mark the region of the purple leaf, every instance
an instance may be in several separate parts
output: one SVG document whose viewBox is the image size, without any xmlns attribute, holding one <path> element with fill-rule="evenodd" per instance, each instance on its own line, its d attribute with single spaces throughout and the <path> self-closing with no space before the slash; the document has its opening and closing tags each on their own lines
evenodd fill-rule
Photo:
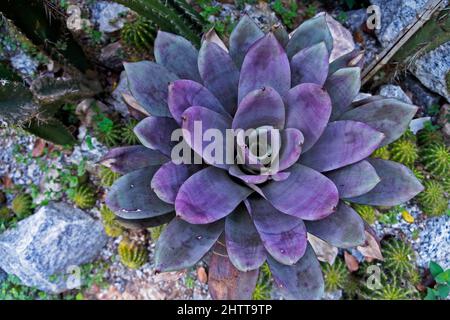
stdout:
<svg viewBox="0 0 450 320">
<path fill-rule="evenodd" d="M 233 30 L 230 36 L 230 54 L 238 68 L 241 68 L 244 58 L 248 51 L 251 46 L 258 40 L 264 36 L 264 34 L 248 15 L 244 15 Z"/>
<path fill-rule="evenodd" d="M 314 83 L 323 86 L 328 76 L 329 60 L 329 54 L 324 42 L 321 42 L 310 47 L 303 49 L 293 56 L 291 60 L 292 86 L 304 83 Z"/>
<path fill-rule="evenodd" d="M 188 145 L 198 154 L 202 156 L 206 163 L 216 166 L 220 168 L 228 169 L 230 166 L 226 160 L 227 154 L 231 152 L 228 147 L 226 136 L 226 130 L 231 128 L 231 122 L 232 120 L 230 116 L 224 116 L 209 109 L 199 106 L 194 106 L 187 109 L 182 116 L 183 121 L 182 125 L 183 131 L 183 136 Z M 217 135 L 221 137 L 221 141 L 215 140 L 220 138 L 215 137 L 213 142 L 209 141 L 205 134 L 207 130 L 210 132 L 216 131 Z M 207 146 L 212 144 L 213 146 L 217 143 L 219 150 L 208 152 Z M 221 156 L 215 152 L 223 151 Z M 202 133 L 202 137 L 198 137 L 198 133 Z M 198 129 L 196 132 L 196 125 Z"/>
<path fill-rule="evenodd" d="M 307 152 L 302 154 L 299 162 L 318 171 L 323 172 L 334 170 L 357 162 L 366 158 L 372 154 L 378 147 L 384 138 L 384 134 L 361 122 L 351 121 L 336 121 L 329 124 L 320 138 L 314 146 Z"/>
<path fill-rule="evenodd" d="M 266 261 L 266 253 L 258 233 L 253 223 L 251 218 L 244 205 L 240 205 L 234 212 L 227 216 L 225 224 L 225 229 L 226 247 L 230 260 L 237 269 L 244 272 L 257 269 Z"/>
<path fill-rule="evenodd" d="M 290 89 L 285 97 L 286 111 L 286 128 L 295 128 L 300 130 L 304 136 L 305 142 L 302 148 L 304 153 L 310 149 L 317 141 L 327 126 L 331 112 L 331 101 L 327 93 L 319 86 L 315 84 L 302 84 Z"/>
<path fill-rule="evenodd" d="M 319 221 L 305 221 L 307 231 L 317 237 L 325 241 L 334 246 L 342 248 L 351 248 L 365 243 L 364 223 L 361 217 L 350 207 L 341 202 L 340 202 L 335 213 Z"/>
<path fill-rule="evenodd" d="M 285 120 L 285 110 L 282 98 L 272 87 L 265 87 L 264 88 L 255 90 L 249 93 L 241 102 L 234 117 L 232 125 L 232 129 L 256 129 L 262 126 L 271 126 L 277 129 L 281 129 L 284 128 Z"/>
<path fill-rule="evenodd" d="M 295 265 L 285 265 L 278 262 L 270 257 L 268 257 L 268 263 L 274 280 L 285 298 L 291 300 L 316 300 L 321 298 L 324 292 L 324 284 L 323 277 L 320 265 L 313 250 L 309 244 L 304 255 Z"/>
<path fill-rule="evenodd" d="M 141 143 L 146 147 L 151 149 L 160 151 L 163 154 L 170 157 L 172 149 L 179 141 L 172 141 L 171 139 L 172 133 L 180 127 L 173 118 L 163 117 L 153 117 L 151 116 L 144 119 L 138 123 L 134 129 L 134 132 Z"/>
<path fill-rule="evenodd" d="M 246 272 L 239 271 L 231 262 L 227 254 L 226 248 L 218 241 L 214 248 L 209 267 L 208 288 L 211 295 L 214 300 L 251 300 L 258 278 L 259 270 L 254 270 Z"/>
<path fill-rule="evenodd" d="M 325 15 L 320 15 L 311 19 L 307 20 L 303 23 L 295 30 L 293 35 L 287 45 L 286 50 L 288 54 L 289 58 L 291 58 L 301 50 L 312 46 L 316 44 L 321 42 L 325 42 L 328 52 L 331 52 L 333 47 L 333 39 L 330 31 L 327 24 L 326 20 Z"/>
<path fill-rule="evenodd" d="M 166 70 L 164 67 L 153 62 L 145 61 L 133 63 L 124 63 L 126 73 L 130 90 L 132 95 L 145 110 L 152 115 L 157 116 L 171 116 L 167 105 L 168 85 L 171 82 L 177 79 L 176 75 Z"/>
<path fill-rule="evenodd" d="M 340 198 L 349 198 L 358 196 L 366 193 L 373 189 L 380 181 L 380 179 L 372 165 L 366 161 L 363 161 L 329 172 L 325 175 L 331 180 L 332 180 L 338 189 Z"/>
<path fill-rule="evenodd" d="M 195 165 L 176 164 L 172 162 L 167 162 L 159 168 L 159 169 L 152 178 L 151 185 L 152 190 L 156 193 L 159 198 L 165 202 L 173 204 L 175 203 L 176 196 L 182 184 L 193 174 L 197 172 L 201 169 L 201 166 Z"/>
<path fill-rule="evenodd" d="M 134 171 L 123 176 L 116 180 L 107 195 L 106 202 L 109 208 L 113 211 L 120 217 L 126 219 L 143 219 L 161 215 L 174 211 L 174 206 L 166 203 L 159 199 L 157 195 L 151 190 L 150 184 L 154 173 L 158 170 L 159 166 L 146 167 L 146 168 Z"/>
<path fill-rule="evenodd" d="M 307 244 L 306 228 L 302 220 L 296 217 L 284 214 L 276 209 L 265 199 L 260 198 L 258 199 L 249 199 L 253 221 L 264 245 L 271 256 L 279 262 L 283 264 L 291 265 L 295 263 L 304 255 Z"/>
<path fill-rule="evenodd" d="M 237 104 L 237 99 L 239 79 L 239 71 L 236 67 L 229 54 L 216 44 L 211 42 L 205 41 L 200 50 L 198 62 L 198 67 L 204 84 L 220 101 L 229 114 L 233 114 L 236 112 Z"/>
<path fill-rule="evenodd" d="M 302 150 L 302 146 L 304 142 L 304 137 L 301 131 L 293 128 L 289 128 L 281 131 L 281 138 L 282 144 L 279 153 L 279 166 L 278 170 L 280 171 L 284 170 L 292 165 L 297 162 L 300 156 Z"/>
<path fill-rule="evenodd" d="M 244 200 L 254 191 L 252 190 L 233 182 L 226 171 L 213 167 L 208 167 L 192 175 L 180 188 L 175 201 L 175 207 L 177 215 L 188 222 L 196 224 L 204 224 L 216 221 L 228 215 Z"/>
<path fill-rule="evenodd" d="M 381 142 L 380 147 L 387 145 L 396 140 L 407 130 L 410 122 L 413 118 L 417 111 L 418 107 L 403 103 L 395 99 L 379 99 L 368 103 L 346 112 L 339 118 L 343 120 L 350 120 L 359 121 L 367 124 L 373 128 L 385 134 L 385 139 Z"/>
<path fill-rule="evenodd" d="M 365 194 L 357 197 L 348 199 L 349 201 L 362 204 L 382 206 L 395 206 L 410 200 L 424 189 L 420 182 L 417 179 L 412 171 L 405 166 L 395 162 L 373 158 L 375 159 L 367 159 L 375 169 L 381 180 L 377 185 L 377 186 Z"/>
<path fill-rule="evenodd" d="M 125 219 L 118 217 L 114 218 L 119 224 L 125 228 L 134 230 L 137 229 L 143 229 L 156 227 L 164 224 L 169 222 L 170 221 L 175 217 L 175 212 L 170 212 L 172 213 L 169 213 L 154 217 L 150 218 L 140 219 Z"/>
<path fill-rule="evenodd" d="M 140 169 L 150 166 L 160 165 L 170 160 L 167 157 L 158 151 L 152 150 L 143 146 L 135 145 L 137 146 L 120 147 L 112 149 L 100 160 L 100 163 L 114 171 L 119 173 L 124 174 Z"/>
<path fill-rule="evenodd" d="M 316 220 L 324 218 L 334 212 L 338 202 L 338 191 L 332 181 L 313 169 L 295 163 L 289 170 L 290 174 L 286 180 L 279 182 L 273 182 L 260 188 L 270 203 L 279 210 L 287 214 L 306 220 Z"/>
<path fill-rule="evenodd" d="M 251 184 L 260 184 L 266 182 L 270 176 L 261 174 L 259 175 L 254 174 L 254 175 L 250 174 L 246 174 L 236 165 L 234 165 L 229 168 L 229 174 L 240 179 L 246 183 Z"/>
<path fill-rule="evenodd" d="M 179 78 L 193 80 L 197 82 L 201 82 L 201 78 L 197 67 L 198 53 L 197 49 L 187 40 L 183 37 L 161 31 L 158 32 L 154 45 L 154 54 L 156 62 L 176 74 Z"/>
<path fill-rule="evenodd" d="M 361 86 L 360 75 L 360 68 L 354 67 L 350 68 L 346 68 L 340 69 L 333 74 L 329 76 L 325 84 L 325 88 L 330 96 L 332 104 L 332 111 L 331 120 L 336 120 L 345 112 L 351 109 L 351 104 L 352 102 L 359 92 Z"/>
<path fill-rule="evenodd" d="M 338 70 L 343 68 L 354 67 L 359 67 L 362 71 L 364 64 L 364 52 L 359 50 L 354 50 L 338 58 L 331 63 L 330 62 L 329 69 L 329 73 L 330 75 L 334 73 Z"/>
<path fill-rule="evenodd" d="M 155 269 L 162 272 L 179 270 L 187 268 L 192 266 L 198 262 L 213 246 L 223 231 L 224 225 L 223 220 L 218 221 L 207 225 L 190 224 L 177 217 L 175 217 L 164 230 L 158 240 L 155 251 Z"/>
<path fill-rule="evenodd" d="M 199 105 L 212 110 L 226 116 L 229 115 L 225 110 L 217 98 L 207 89 L 198 83 L 190 80 L 177 80 L 169 85 L 168 104 L 170 111 L 174 119 L 181 125 L 182 121 L 181 117 L 184 111 L 190 107 Z"/>
<path fill-rule="evenodd" d="M 289 61 L 283 48 L 273 34 L 269 33 L 265 37 L 261 39 L 252 46 L 245 57 L 240 74 L 238 100 L 240 104 L 244 97 L 252 91 L 266 87 L 272 87 L 282 96 L 289 90 L 291 79 Z"/>
</svg>

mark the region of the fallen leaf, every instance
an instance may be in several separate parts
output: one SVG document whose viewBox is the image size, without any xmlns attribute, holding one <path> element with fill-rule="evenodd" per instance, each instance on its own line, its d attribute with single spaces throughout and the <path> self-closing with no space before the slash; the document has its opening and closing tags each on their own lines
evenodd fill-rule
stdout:
<svg viewBox="0 0 450 320">
<path fill-rule="evenodd" d="M 357 250 L 361 252 L 365 257 L 372 258 L 383 261 L 384 259 L 381 252 L 381 248 L 379 243 L 376 239 L 371 233 L 366 230 L 365 233 L 366 237 L 366 241 L 364 246 L 359 246 L 358 245 Z"/>
<path fill-rule="evenodd" d="M 43 155 L 45 148 L 46 144 L 45 140 L 39 138 L 35 141 L 32 152 L 32 157 L 39 157 Z"/>
<path fill-rule="evenodd" d="M 407 210 L 403 210 L 405 211 L 402 211 L 402 217 L 406 222 L 410 223 L 410 224 L 414 222 L 414 218 Z"/>
<path fill-rule="evenodd" d="M 197 270 L 197 277 L 200 282 L 204 284 L 207 283 L 208 279 L 208 277 L 206 271 L 204 267 L 199 267 Z"/>
<path fill-rule="evenodd" d="M 126 93 L 122 93 L 122 96 L 126 104 L 133 109 L 142 114 L 146 116 L 150 116 L 150 115 L 138 102 L 132 95 Z"/>
<path fill-rule="evenodd" d="M 318 260 L 323 262 L 327 262 L 331 265 L 333 264 L 335 260 L 338 253 L 338 248 L 331 245 L 319 238 L 309 233 L 308 234 L 308 240 L 317 256 Z"/>
<path fill-rule="evenodd" d="M 344 251 L 344 259 L 348 269 L 350 272 L 354 272 L 358 270 L 359 268 L 359 263 L 357 259 L 347 251 Z"/>
<path fill-rule="evenodd" d="M 2 179 L 2 183 L 4 187 L 4 189 L 8 189 L 12 187 L 13 185 L 12 179 L 8 176 L 3 176 Z"/>
</svg>

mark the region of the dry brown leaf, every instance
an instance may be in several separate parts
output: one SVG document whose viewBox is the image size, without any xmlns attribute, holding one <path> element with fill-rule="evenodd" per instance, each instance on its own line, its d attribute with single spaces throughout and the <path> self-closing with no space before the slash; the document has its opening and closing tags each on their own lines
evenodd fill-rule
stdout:
<svg viewBox="0 0 450 320">
<path fill-rule="evenodd" d="M 206 282 L 207 284 L 208 277 L 206 271 L 204 267 L 199 267 L 197 270 L 197 277 L 200 282 L 205 284 Z"/>
<path fill-rule="evenodd" d="M 228 52 L 228 49 L 224 43 L 217 34 L 214 29 L 215 28 L 211 28 L 210 30 L 206 32 L 203 36 L 202 41 L 206 41 L 211 42 L 216 44 L 225 51 Z"/>
<path fill-rule="evenodd" d="M 39 138 L 35 141 L 32 152 L 32 157 L 39 157 L 43 155 L 45 148 L 46 144 L 45 140 Z"/>
<path fill-rule="evenodd" d="M 344 251 L 344 259 L 347 267 L 350 272 L 354 272 L 358 270 L 359 268 L 359 263 L 357 259 L 347 251 Z"/>
<path fill-rule="evenodd" d="M 376 239 L 372 234 L 367 231 L 365 231 L 366 239 L 365 245 L 363 246 L 358 246 L 357 248 L 365 257 L 372 258 L 383 261 L 384 259 L 381 252 L 381 248 L 380 245 Z"/>
<path fill-rule="evenodd" d="M 122 96 L 124 100 L 130 107 L 143 114 L 147 116 L 151 116 L 150 115 L 137 101 L 132 95 L 126 93 L 122 93 Z"/>
<path fill-rule="evenodd" d="M 338 253 L 338 248 L 331 245 L 317 237 L 313 235 L 308 233 L 308 240 L 317 256 L 318 260 L 323 262 L 327 262 L 331 265 L 333 264 L 335 260 Z"/>
<path fill-rule="evenodd" d="M 12 187 L 13 185 L 12 179 L 8 176 L 3 176 L 2 179 L 2 183 L 5 189 L 8 189 Z"/>
</svg>

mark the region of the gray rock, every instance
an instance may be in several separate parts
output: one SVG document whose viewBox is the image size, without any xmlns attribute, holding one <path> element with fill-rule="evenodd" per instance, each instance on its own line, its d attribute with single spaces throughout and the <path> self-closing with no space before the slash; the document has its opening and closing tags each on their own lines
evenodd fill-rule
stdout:
<svg viewBox="0 0 450 320">
<path fill-rule="evenodd" d="M 111 33 L 121 29 L 124 25 L 125 20 L 122 16 L 122 14 L 130 10 L 126 7 L 118 3 L 103 1 L 96 1 L 92 8 L 92 17 L 93 19 L 99 27 L 99 31 L 107 33 Z"/>
<path fill-rule="evenodd" d="M 115 42 L 110 44 L 103 48 L 102 48 L 100 56 L 100 61 L 108 68 L 115 70 L 119 70 L 122 68 L 124 52 L 123 48 L 120 42 Z"/>
<path fill-rule="evenodd" d="M 439 104 L 440 96 L 432 92 L 423 86 L 416 78 L 412 76 L 408 76 L 402 83 L 405 89 L 412 93 L 412 100 L 414 104 L 423 108 L 423 109 L 427 109 L 434 105 Z"/>
<path fill-rule="evenodd" d="M 424 9 L 428 0 L 370 0 L 371 4 L 379 6 L 381 14 L 381 28 L 375 31 L 378 39 L 384 48 L 386 47 L 398 38 L 403 29 L 409 26 Z"/>
<path fill-rule="evenodd" d="M 130 94 L 131 94 L 128 85 L 128 80 L 125 72 L 122 72 L 120 78 L 118 85 L 111 95 L 112 99 L 111 103 L 116 111 L 120 113 L 121 115 L 125 117 L 129 115 L 128 105 L 124 102 L 122 95 L 123 93 Z"/>
<path fill-rule="evenodd" d="M 8 275 L 7 274 L 4 270 L 0 269 L 0 285 L 6 280 Z"/>
<path fill-rule="evenodd" d="M 450 42 L 446 43 L 416 59 L 410 68 L 410 70 L 420 81 L 423 85 L 432 91 L 437 93 L 450 102 L 450 93 L 446 81 L 446 77 L 450 70 Z"/>
<path fill-rule="evenodd" d="M 402 89 L 400 86 L 393 85 L 389 84 L 390 85 L 384 85 L 380 88 L 379 95 L 389 98 L 394 98 L 399 100 L 405 103 L 412 104 L 411 100 Z"/>
<path fill-rule="evenodd" d="M 106 243 L 107 239 L 100 222 L 96 221 L 82 211 L 64 203 L 51 203 L 47 206 L 40 208 L 37 213 L 19 222 L 16 228 L 8 230 L 0 235 L 0 268 L 4 269 L 7 273 L 16 275 L 25 285 L 34 287 L 52 293 L 59 293 L 71 289 L 71 282 L 67 276 L 73 269 L 90 262 L 95 258 Z"/>
<path fill-rule="evenodd" d="M 360 30 L 361 30 L 362 25 L 366 23 L 367 19 L 367 10 L 365 9 L 357 9 L 359 10 L 346 11 L 346 19 L 344 23 L 344 27 L 345 26 L 354 32 Z"/>
</svg>

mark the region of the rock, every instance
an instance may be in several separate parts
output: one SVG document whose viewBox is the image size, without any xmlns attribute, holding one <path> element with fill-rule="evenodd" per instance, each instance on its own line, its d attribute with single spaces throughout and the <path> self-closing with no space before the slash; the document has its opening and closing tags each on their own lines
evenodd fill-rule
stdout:
<svg viewBox="0 0 450 320">
<path fill-rule="evenodd" d="M 19 53 L 10 58 L 10 62 L 13 68 L 22 75 L 30 77 L 36 74 L 38 65 L 39 65 L 37 61 L 36 61 L 31 57 L 25 53 Z"/>
<path fill-rule="evenodd" d="M 99 31 L 107 33 L 111 33 L 120 30 L 123 26 L 125 21 L 124 14 L 130 10 L 126 7 L 118 3 L 103 1 L 96 1 L 92 8 L 92 16 L 94 20 L 99 27 Z"/>
<path fill-rule="evenodd" d="M 111 95 L 112 99 L 111 103 L 116 111 L 120 113 L 121 115 L 125 117 L 129 115 L 129 110 L 127 104 L 124 102 L 122 94 L 124 93 L 128 94 L 132 94 L 131 93 L 128 87 L 128 80 L 125 72 L 122 72 L 121 74 L 119 83 L 115 90 L 113 91 Z"/>
<path fill-rule="evenodd" d="M 417 134 L 417 132 L 421 130 L 425 127 L 425 123 L 427 123 L 431 121 L 431 117 L 420 117 L 422 118 L 417 118 L 410 121 L 409 128 L 412 133 Z"/>
<path fill-rule="evenodd" d="M 19 222 L 16 228 L 8 230 L 0 235 L 0 268 L 4 269 L 7 273 L 16 275 L 24 285 L 37 288 L 50 293 L 59 293 L 70 289 L 70 281 L 66 276 L 76 268 L 86 263 L 93 261 L 105 244 L 107 239 L 100 222 L 94 220 L 84 212 L 74 208 L 64 203 L 53 203 L 39 209 L 37 213 Z"/>
<path fill-rule="evenodd" d="M 450 93 L 447 82 L 447 75 L 450 71 L 450 42 L 448 42 L 431 51 L 430 51 L 416 59 L 409 69 L 420 81 L 423 85 L 432 91 L 437 93 L 443 97 L 450 103 Z"/>
<path fill-rule="evenodd" d="M 349 29 L 354 32 L 360 30 L 361 30 L 362 25 L 366 23 L 367 19 L 367 10 L 365 9 L 357 9 L 359 10 L 346 11 L 346 19 L 344 23 L 344 27 L 345 26 Z"/>
<path fill-rule="evenodd" d="M 352 35 L 348 29 L 347 29 L 330 15 L 325 13 L 327 24 L 332 35 L 333 39 L 333 49 L 330 57 L 330 61 L 333 61 L 342 56 L 354 50 L 355 48 L 355 44 Z"/>
<path fill-rule="evenodd" d="M 449 104 L 445 104 L 440 108 L 440 113 L 438 119 L 438 124 L 442 126 L 442 132 L 444 136 L 445 141 L 450 144 L 450 106 Z"/>
<path fill-rule="evenodd" d="M 7 274 L 4 270 L 0 269 L 0 286 L 7 278 Z"/>
<path fill-rule="evenodd" d="M 115 42 L 105 46 L 107 47 L 102 48 L 99 60 L 108 68 L 115 70 L 119 70 L 122 68 L 123 58 L 124 51 L 121 43 L 119 42 Z"/>
<path fill-rule="evenodd" d="M 406 90 L 412 93 L 412 98 L 413 104 L 421 107 L 426 110 L 427 109 L 434 105 L 439 104 L 440 97 L 423 86 L 417 79 L 412 76 L 408 76 L 402 83 Z"/>
<path fill-rule="evenodd" d="M 375 31 L 378 39 L 384 48 L 386 47 L 396 40 L 402 31 L 409 26 L 424 9 L 428 1 L 429 0 L 370 0 L 371 5 L 377 5 L 380 9 L 381 15 L 381 28 Z"/>
<path fill-rule="evenodd" d="M 399 100 L 405 103 L 412 104 L 411 100 L 402 89 L 400 86 L 393 85 L 389 84 L 390 85 L 384 85 L 380 88 L 379 95 L 389 98 L 394 98 Z"/>
</svg>

